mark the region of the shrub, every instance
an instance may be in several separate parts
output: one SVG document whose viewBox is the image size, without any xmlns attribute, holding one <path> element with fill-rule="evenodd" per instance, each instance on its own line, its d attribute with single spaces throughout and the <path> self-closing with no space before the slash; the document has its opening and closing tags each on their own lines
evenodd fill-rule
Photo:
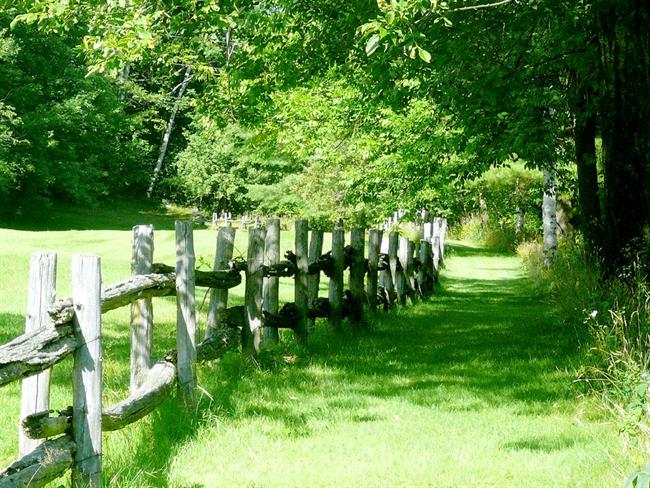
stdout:
<svg viewBox="0 0 650 488">
<path fill-rule="evenodd" d="M 459 228 L 454 231 L 455 236 L 463 240 L 468 240 L 481 243 L 489 249 L 499 252 L 511 252 L 515 251 L 517 244 L 532 233 L 524 233 L 517 235 L 515 231 L 514 224 L 506 219 L 498 221 L 488 221 L 487 224 L 483 224 L 482 217 L 477 214 L 472 214 L 462 219 Z"/>
</svg>

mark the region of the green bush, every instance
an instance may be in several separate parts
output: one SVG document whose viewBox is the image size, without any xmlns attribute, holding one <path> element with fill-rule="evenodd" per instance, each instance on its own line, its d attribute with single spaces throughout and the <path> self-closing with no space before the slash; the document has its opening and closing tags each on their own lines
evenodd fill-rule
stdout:
<svg viewBox="0 0 650 488">
<path fill-rule="evenodd" d="M 480 243 L 491 250 L 499 252 L 511 252 L 515 251 L 517 244 L 527 236 L 526 234 L 517 235 L 515 231 L 514 225 L 507 221 L 503 221 L 493 222 L 489 219 L 487 224 L 483 224 L 482 217 L 476 214 L 472 214 L 462 219 L 460 226 L 454 233 L 459 239 L 472 241 Z"/>
</svg>

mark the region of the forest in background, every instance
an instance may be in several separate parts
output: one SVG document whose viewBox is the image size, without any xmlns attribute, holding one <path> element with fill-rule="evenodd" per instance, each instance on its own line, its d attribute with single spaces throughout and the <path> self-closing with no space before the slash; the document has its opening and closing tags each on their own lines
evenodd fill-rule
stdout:
<svg viewBox="0 0 650 488">
<path fill-rule="evenodd" d="M 639 467 L 650 457 L 650 354 L 650 3 L 644 0 L 444 0 L 241 0 L 0 0 L 0 220 L 4 226 L 68 205 L 98 208 L 121 200 L 198 207 L 202 212 L 223 211 L 309 219 L 313 227 L 341 219 L 348 225 L 378 225 L 397 209 L 407 210 L 407 219 L 423 208 L 448 219 L 459 237 L 482 241 L 494 249 L 518 251 L 542 296 L 551 296 L 559 323 L 575 333 L 570 346 L 583 352 L 574 376 L 620 421 L 621 431 L 630 436 Z"/>
<path fill-rule="evenodd" d="M 610 269 L 641 249 L 650 206 L 648 87 L 649 60 L 648 5 L 638 0 L 611 0 L 563 2 L 557 0 L 501 1 L 493 3 L 363 0 L 349 2 L 164 0 L 79 1 L 57 0 L 5 1 L 0 2 L 0 197 L 5 219 L 61 202 L 96 206 L 116 198 L 164 200 L 209 211 L 224 210 L 376 224 L 398 208 L 413 212 L 425 208 L 458 221 L 469 214 L 492 214 L 492 223 L 510 229 L 528 225 L 528 236 L 540 232 L 542 192 L 560 196 L 563 218 L 580 229 L 590 253 L 604 259 Z"/>
</svg>

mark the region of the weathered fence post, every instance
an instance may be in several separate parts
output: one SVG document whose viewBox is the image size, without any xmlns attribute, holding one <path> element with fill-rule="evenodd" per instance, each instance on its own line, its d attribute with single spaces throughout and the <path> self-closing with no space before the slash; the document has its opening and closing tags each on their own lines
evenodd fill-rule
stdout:
<svg viewBox="0 0 650 488">
<path fill-rule="evenodd" d="M 385 303 L 385 310 L 393 306 L 396 294 L 390 266 L 390 259 L 388 259 L 388 267 L 380 272 L 380 283 L 383 288 Z M 389 237 L 386 235 L 382 235 L 381 242 L 380 252 L 389 257 Z"/>
<path fill-rule="evenodd" d="M 433 223 L 429 221 L 425 221 L 423 225 L 423 239 L 428 240 L 426 241 L 431 241 L 433 236 Z"/>
<path fill-rule="evenodd" d="M 263 268 L 264 258 L 264 229 L 259 227 L 255 227 L 249 230 L 245 292 L 246 323 L 243 332 L 244 339 L 243 344 L 243 351 L 248 354 L 253 354 L 259 352 L 260 348 L 262 331 L 262 318 L 263 284 L 264 272 Z"/>
<path fill-rule="evenodd" d="M 218 232 L 217 237 L 215 257 L 213 269 L 216 271 L 226 269 L 233 255 L 236 228 L 232 227 L 221 227 Z M 216 329 L 220 327 L 219 321 L 220 315 L 227 308 L 228 298 L 228 289 L 222 289 L 210 288 L 210 300 L 207 318 L 207 322 L 206 337 L 210 337 Z"/>
<path fill-rule="evenodd" d="M 295 303 L 299 316 L 298 323 L 295 324 L 294 333 L 297 341 L 303 345 L 306 345 L 308 332 L 307 327 L 308 311 L 309 307 L 308 298 L 308 222 L 305 220 L 297 220 L 295 223 L 295 248 L 296 262 L 295 285 Z"/>
<path fill-rule="evenodd" d="M 56 277 L 57 257 L 56 253 L 36 253 L 31 256 L 29 276 L 29 286 L 27 312 L 25 324 L 25 333 L 31 332 L 47 326 L 50 321 L 47 311 L 50 305 L 54 302 L 56 293 Z M 29 415 L 49 409 L 49 394 L 51 369 L 27 378 L 22 381 L 20 421 Z M 34 450 L 43 441 L 31 439 L 26 436 L 20 424 L 19 429 L 19 452 L 21 457 Z"/>
<path fill-rule="evenodd" d="M 151 298 L 143 298 L 131 304 L 131 342 L 130 365 L 130 392 L 135 391 L 141 384 L 151 365 L 151 356 L 153 336 L 153 311 Z M 154 242 L 154 229 L 152 225 L 140 225 L 133 228 L 132 265 L 132 275 L 150 274 L 153 264 Z"/>
<path fill-rule="evenodd" d="M 323 230 L 311 230 L 311 238 L 309 248 L 309 262 L 310 264 L 318 261 L 322 253 L 323 245 Z M 311 308 L 318 297 L 320 281 L 320 271 L 309 276 L 308 292 L 309 296 L 309 308 Z M 309 320 L 309 333 L 313 332 L 315 329 L 315 319 L 313 318 Z"/>
<path fill-rule="evenodd" d="M 352 312 L 350 318 L 352 323 L 363 324 L 365 304 L 366 300 L 364 286 L 365 264 L 364 252 L 365 244 L 365 230 L 362 228 L 353 228 L 351 231 L 351 246 L 353 253 L 349 277 L 349 284 L 352 302 Z"/>
<path fill-rule="evenodd" d="M 445 245 L 447 226 L 447 218 L 442 218 L 441 220 L 439 236 L 440 236 L 440 257 L 441 265 L 444 266 L 445 252 Z"/>
<path fill-rule="evenodd" d="M 401 264 L 398 259 L 399 236 L 397 232 L 389 232 L 389 262 L 392 280 L 393 281 L 398 301 L 403 305 L 406 303 L 406 294 L 405 287 L 406 285 L 403 272 L 401 270 Z"/>
<path fill-rule="evenodd" d="M 431 244 L 428 240 L 424 239 L 420 241 L 420 252 L 419 250 L 420 268 L 418 274 L 418 283 L 421 295 L 425 298 L 431 295 L 433 290 L 433 274 L 432 270 L 433 266 L 432 259 L 432 248 Z"/>
<path fill-rule="evenodd" d="M 432 244 L 433 252 L 433 267 L 434 279 L 436 283 L 438 280 L 440 268 L 440 238 L 437 234 L 433 238 L 433 246 Z"/>
<path fill-rule="evenodd" d="M 329 329 L 333 332 L 337 332 L 341 330 L 342 314 L 343 284 L 344 256 L 344 246 L 345 240 L 344 229 L 338 225 L 333 228 L 332 235 L 332 275 L 329 281 L 328 297 L 330 304 Z"/>
<path fill-rule="evenodd" d="M 370 311 L 374 314 L 377 310 L 378 280 L 378 266 L 382 233 L 381 230 L 375 229 L 370 229 L 368 236 L 368 271 L 366 285 L 366 293 Z"/>
<path fill-rule="evenodd" d="M 400 237 L 399 242 L 399 259 L 402 269 L 405 292 L 410 298 L 412 302 L 416 302 L 415 286 L 413 273 L 414 263 L 413 257 L 414 249 L 414 244 L 406 237 Z"/>
<path fill-rule="evenodd" d="M 176 237 L 176 282 L 177 304 L 177 328 L 176 332 L 177 352 L 177 371 L 178 385 L 181 401 L 186 408 L 190 408 L 196 403 L 195 395 L 196 373 L 195 369 L 196 355 L 196 334 L 197 336 L 195 297 L 195 258 L 193 242 L 193 232 L 191 222 L 176 221 L 175 225 Z"/>
<path fill-rule="evenodd" d="M 75 255 L 72 261 L 72 299 L 74 306 L 74 325 L 78 346 L 74 353 L 73 380 L 73 436 L 76 448 L 72 470 L 72 487 L 101 488 L 102 443 L 101 426 L 102 404 L 102 357 L 101 334 L 101 275 L 100 258 L 96 256 L 83 256 Z"/>
<path fill-rule="evenodd" d="M 279 263 L 280 259 L 280 220 L 276 218 L 268 220 L 265 241 L 265 265 L 269 266 Z M 279 307 L 279 277 L 264 277 L 263 304 L 263 310 L 272 314 L 277 315 Z M 263 327 L 263 347 L 267 345 L 274 344 L 279 341 L 279 333 L 277 328 L 269 327 Z"/>
<path fill-rule="evenodd" d="M 434 253 L 434 264 L 438 264 L 436 269 L 438 269 L 444 265 L 443 246 L 442 242 L 443 236 L 443 218 L 439 217 L 435 217 L 433 221 L 433 233 Z M 438 241 L 437 246 L 435 245 L 436 237 Z M 437 262 L 436 259 L 436 247 L 437 247 Z"/>
</svg>

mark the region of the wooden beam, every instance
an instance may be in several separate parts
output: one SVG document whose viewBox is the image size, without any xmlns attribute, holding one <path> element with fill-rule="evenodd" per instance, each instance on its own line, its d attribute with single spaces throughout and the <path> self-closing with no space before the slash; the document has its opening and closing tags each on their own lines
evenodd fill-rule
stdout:
<svg viewBox="0 0 650 488">
<path fill-rule="evenodd" d="M 378 229 L 370 229 L 368 235 L 368 272 L 366 280 L 366 294 L 368 301 L 370 311 L 374 314 L 377 310 L 378 280 L 378 269 L 380 253 L 380 248 L 382 235 L 382 231 Z"/>
<path fill-rule="evenodd" d="M 273 275 L 267 274 L 271 268 L 280 264 L 280 220 L 276 218 L 267 221 L 267 226 L 265 240 L 265 252 L 264 263 L 266 267 L 263 285 L 263 312 L 274 314 L 278 314 L 279 304 L 279 274 Z M 279 333 L 277 329 L 263 326 L 262 335 L 263 347 L 279 343 Z M 295 271 L 295 266 L 288 261 L 284 261 L 292 266 L 292 276 Z"/>
<path fill-rule="evenodd" d="M 351 313 L 349 318 L 352 323 L 359 325 L 364 324 L 364 312 L 366 303 L 366 299 L 364 287 L 365 263 L 364 253 L 365 241 L 365 229 L 361 228 L 353 228 L 351 231 L 351 238 L 352 258 L 349 277 L 349 284 L 352 301 L 351 303 L 352 307 Z"/>
<path fill-rule="evenodd" d="M 295 245 L 296 265 L 295 288 L 295 302 L 299 315 L 299 321 L 294 330 L 294 334 L 298 343 L 303 345 L 307 345 L 308 331 L 307 324 L 309 304 L 308 303 L 308 268 L 309 264 L 308 257 L 308 222 L 305 220 L 297 220 L 295 223 Z"/>
<path fill-rule="evenodd" d="M 243 333 L 244 341 L 242 345 L 243 351 L 249 354 L 254 354 L 260 351 L 262 334 L 263 277 L 264 247 L 264 229 L 255 227 L 249 231 L 249 236 L 247 254 L 247 264 L 245 294 L 246 325 L 243 329 Z"/>
<path fill-rule="evenodd" d="M 136 390 L 140 385 L 144 377 L 151 366 L 151 356 L 153 337 L 153 310 L 151 297 L 146 297 L 131 303 L 131 338 L 130 361 L 130 391 Z M 132 275 L 143 275 L 151 273 L 153 262 L 154 242 L 153 225 L 141 225 L 133 227 L 132 265 Z"/>
<path fill-rule="evenodd" d="M 64 436 L 58 438 L 45 441 L 30 453 L 24 456 L 0 472 L 0 488 L 10 488 L 25 487 L 34 488 L 43 487 L 63 474 L 72 466 L 75 447 L 74 442 L 70 436 Z"/>
<path fill-rule="evenodd" d="M 215 257 L 213 270 L 215 271 L 227 269 L 228 265 L 232 258 L 234 249 L 235 228 L 231 227 L 221 227 L 218 232 L 217 237 Z M 219 313 L 227 308 L 228 298 L 228 288 L 210 288 L 210 300 L 207 319 L 207 324 L 206 337 L 209 337 L 219 325 Z"/>
<path fill-rule="evenodd" d="M 177 325 L 176 330 L 177 364 L 178 385 L 180 400 L 186 409 L 191 409 L 195 404 L 196 372 L 195 368 L 196 356 L 196 343 L 197 335 L 194 274 L 195 268 L 195 258 L 193 242 L 193 231 L 191 222 L 181 221 L 176 221 L 175 225 L 176 237 L 176 280 L 177 302 Z"/>
<path fill-rule="evenodd" d="M 194 270 L 195 286 L 220 289 L 229 289 L 237 286 L 242 283 L 242 278 L 240 272 L 237 268 L 230 268 L 211 271 Z M 175 278 L 174 274 L 175 268 L 161 263 L 155 263 L 152 269 L 154 273 L 170 274 L 172 279 Z"/>
<path fill-rule="evenodd" d="M 318 297 L 320 281 L 320 269 L 315 273 L 311 273 L 312 265 L 318 263 L 322 253 L 323 243 L 323 231 L 319 230 L 312 230 L 309 248 L 309 270 L 310 274 L 308 278 L 308 303 L 310 310 Z M 309 333 L 313 332 L 315 329 L 315 317 L 309 317 Z"/>
<path fill-rule="evenodd" d="M 102 358 L 101 335 L 101 271 L 100 258 L 96 256 L 77 256 L 73 256 L 72 275 L 72 297 L 75 313 L 74 317 L 75 333 L 79 346 L 74 353 L 73 380 L 73 439 L 76 447 L 72 472 L 72 487 L 100 488 L 102 483 L 102 437 L 101 432 L 102 396 Z"/>
<path fill-rule="evenodd" d="M 36 253 L 31 256 L 29 278 L 29 286 L 27 312 L 25 324 L 25 332 L 27 333 L 41 329 L 49 325 L 50 321 L 47 311 L 55 299 L 56 289 L 56 279 L 57 257 L 56 253 Z M 34 413 L 49 409 L 50 379 L 50 369 L 24 379 L 22 383 L 20 420 Z M 41 443 L 28 437 L 20 427 L 19 430 L 19 452 L 22 457 L 35 449 Z"/>
<path fill-rule="evenodd" d="M 334 227 L 332 234 L 332 276 L 330 277 L 328 293 L 330 307 L 329 328 L 331 332 L 337 332 L 341 330 L 342 316 L 343 284 L 344 256 L 344 249 L 345 237 L 343 228 L 338 225 Z"/>
<path fill-rule="evenodd" d="M 124 400 L 103 410 L 102 415 L 102 431 L 118 430 L 142 418 L 155 409 L 171 391 L 176 378 L 175 362 L 176 358 L 176 351 L 172 351 L 167 357 L 157 361 L 147 374 L 140 388 L 131 394 Z M 22 425 L 27 435 L 33 439 L 41 439 L 60 435 L 69 432 L 72 426 L 72 407 L 68 407 L 55 416 L 49 416 L 54 411 L 48 410 L 30 415 L 23 420 Z M 240 332 L 236 329 L 218 329 L 211 337 L 204 340 L 197 347 L 197 362 L 204 362 L 221 358 L 228 351 L 236 348 L 240 343 Z"/>
</svg>

